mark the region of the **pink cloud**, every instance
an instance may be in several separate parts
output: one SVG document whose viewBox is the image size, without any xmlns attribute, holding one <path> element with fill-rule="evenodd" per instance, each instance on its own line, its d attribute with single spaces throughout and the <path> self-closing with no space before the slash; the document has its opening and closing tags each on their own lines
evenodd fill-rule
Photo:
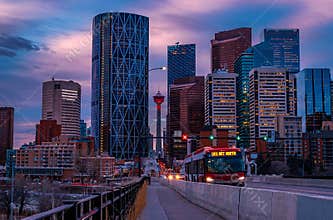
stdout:
<svg viewBox="0 0 333 220">
<path fill-rule="evenodd" d="M 23 145 L 25 143 L 33 142 L 35 140 L 35 136 L 34 134 L 29 132 L 30 133 L 16 132 L 15 135 L 14 145 L 15 147 L 13 148 L 17 149 L 21 147 L 21 145 Z"/>
<path fill-rule="evenodd" d="M 29 19 L 33 19 L 50 16 L 50 14 L 54 14 L 58 12 L 57 9 L 52 6 L 52 3 L 48 2 L 40 1 L 3 1 L 1 2 L 0 3 L 0 20 L 3 21 L 9 21 L 13 19 L 20 19 L 24 20 Z"/>
<path fill-rule="evenodd" d="M 332 12 L 333 8 L 333 4 L 332 0 L 319 0 L 315 1 L 311 0 L 300 0 L 291 2 L 286 0 L 284 0 L 283 3 L 288 4 L 300 4 L 299 8 L 296 13 L 292 14 L 286 18 L 282 20 L 282 24 L 286 25 L 288 27 L 293 28 L 297 27 L 302 29 L 306 29 L 313 28 L 318 26 L 323 25 L 333 20 L 333 14 Z"/>
</svg>

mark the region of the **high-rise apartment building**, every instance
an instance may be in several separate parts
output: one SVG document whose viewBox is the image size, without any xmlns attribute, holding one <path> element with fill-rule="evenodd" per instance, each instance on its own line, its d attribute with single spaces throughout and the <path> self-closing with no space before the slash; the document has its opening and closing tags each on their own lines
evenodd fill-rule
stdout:
<svg viewBox="0 0 333 220">
<path fill-rule="evenodd" d="M 306 117 L 313 114 L 318 113 L 323 113 L 329 116 L 331 115 L 331 101 L 330 74 L 330 70 L 326 68 L 306 68 L 297 74 L 297 116 L 302 116 L 302 129 L 304 133 L 306 130 Z"/>
<path fill-rule="evenodd" d="M 148 17 L 135 14 L 120 12 L 104 13 L 94 16 L 93 23 L 92 64 L 92 110 L 91 114 L 92 122 L 92 134 L 96 140 L 96 145 L 100 153 L 107 152 L 113 157 L 126 159 L 132 159 L 136 156 L 147 156 L 148 152 L 147 146 L 148 142 L 148 74 L 149 32 L 149 21 Z"/>
<path fill-rule="evenodd" d="M 190 135 L 199 135 L 201 130 L 204 125 L 204 76 L 197 76 L 195 77 L 187 77 L 174 80 L 174 83 L 170 87 L 170 111 L 168 117 L 168 129 L 167 133 L 172 137 L 175 131 L 180 131 L 184 134 Z M 170 138 L 168 156 L 169 160 L 175 158 L 178 160 L 184 159 L 186 152 L 186 144 L 181 146 L 179 144 L 176 148 L 174 145 L 174 141 Z"/>
<path fill-rule="evenodd" d="M 14 108 L 10 107 L 0 107 L 0 165 L 4 165 L 6 160 L 6 150 L 13 149 L 13 140 L 14 120 Z"/>
<path fill-rule="evenodd" d="M 68 81 L 56 80 L 53 79 L 50 81 L 43 82 L 42 97 L 42 120 L 56 120 L 57 124 L 61 125 L 61 135 L 76 136 L 80 136 L 80 123 L 81 101 L 81 86 L 77 83 L 72 81 Z"/>
<path fill-rule="evenodd" d="M 167 48 L 167 57 L 168 85 L 168 91 L 171 84 L 173 84 L 175 79 L 191 76 L 195 76 L 196 72 L 196 45 L 194 44 L 180 44 L 178 43 L 174 45 L 169 45 Z"/>
<path fill-rule="evenodd" d="M 252 41 L 251 28 L 239 28 L 231 30 L 215 33 L 214 40 L 211 40 L 211 68 L 212 72 L 213 72 L 219 69 L 227 69 L 229 72 L 234 73 L 234 63 L 239 56 L 247 49 L 252 45 Z"/>
<path fill-rule="evenodd" d="M 42 144 L 44 142 L 51 142 L 53 138 L 59 137 L 61 134 L 61 125 L 58 125 L 56 120 L 40 120 L 40 123 L 36 125 L 36 138 L 35 143 L 38 145 Z"/>
<path fill-rule="evenodd" d="M 250 142 L 251 146 L 254 146 L 257 140 L 261 138 L 267 137 L 269 133 L 275 130 L 275 121 L 277 116 L 282 115 L 288 115 L 288 100 L 287 96 L 288 92 L 288 73 L 284 68 L 262 67 L 260 68 L 255 68 L 250 71 L 249 80 L 250 84 Z"/>
<path fill-rule="evenodd" d="M 236 146 L 237 119 L 236 106 L 236 79 L 237 75 L 234 73 L 229 73 L 225 71 L 217 71 L 213 73 L 206 76 L 205 89 L 205 125 L 215 126 L 219 129 L 223 129 L 228 130 L 228 135 L 229 139 L 228 142 L 229 146 Z"/>
<path fill-rule="evenodd" d="M 237 129 L 240 139 L 237 143 L 238 147 L 246 148 L 249 147 L 250 127 L 249 103 L 249 73 L 253 68 L 253 49 L 249 47 L 249 49 L 242 53 L 239 58 L 235 61 L 234 68 L 237 75 L 237 113 Z"/>
</svg>

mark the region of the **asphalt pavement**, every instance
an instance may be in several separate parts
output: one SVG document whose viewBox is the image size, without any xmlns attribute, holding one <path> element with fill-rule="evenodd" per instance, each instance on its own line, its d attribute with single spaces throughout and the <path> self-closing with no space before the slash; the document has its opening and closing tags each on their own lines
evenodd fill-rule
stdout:
<svg viewBox="0 0 333 220">
<path fill-rule="evenodd" d="M 138 219 L 141 220 L 220 220 L 223 219 L 209 211 L 195 205 L 184 198 L 179 194 L 173 190 L 165 186 L 160 184 L 157 180 L 152 179 L 151 185 L 148 186 L 147 192 L 146 205 L 141 215 Z"/>
</svg>

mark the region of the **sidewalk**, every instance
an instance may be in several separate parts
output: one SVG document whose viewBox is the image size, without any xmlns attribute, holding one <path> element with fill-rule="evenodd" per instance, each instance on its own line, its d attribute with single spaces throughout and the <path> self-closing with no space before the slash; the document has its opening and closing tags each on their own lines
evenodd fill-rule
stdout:
<svg viewBox="0 0 333 220">
<path fill-rule="evenodd" d="M 167 187 L 160 184 L 156 179 L 152 179 L 151 183 L 148 187 L 147 192 L 146 205 L 142 213 L 138 219 L 141 220 L 188 220 L 206 220 L 204 219 L 217 220 L 221 218 L 213 214 L 208 211 L 197 206 L 191 203 L 185 199 L 173 190 Z"/>
</svg>

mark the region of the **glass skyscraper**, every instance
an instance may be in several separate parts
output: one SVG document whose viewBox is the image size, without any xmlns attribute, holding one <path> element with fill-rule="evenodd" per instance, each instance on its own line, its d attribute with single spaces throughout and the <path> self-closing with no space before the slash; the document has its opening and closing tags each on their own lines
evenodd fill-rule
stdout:
<svg viewBox="0 0 333 220">
<path fill-rule="evenodd" d="M 274 66 L 273 55 L 273 49 L 269 46 L 267 42 L 262 42 L 258 44 L 253 46 L 251 49 L 252 49 L 253 57 L 253 66 L 254 68 L 258 67 L 267 66 Z"/>
<path fill-rule="evenodd" d="M 297 115 L 302 117 L 302 129 L 305 133 L 306 123 L 306 116 L 312 115 L 316 113 L 324 113 L 329 116 L 331 115 L 331 100 L 330 77 L 330 70 L 326 68 L 308 68 L 303 70 L 297 74 Z"/>
<path fill-rule="evenodd" d="M 97 147 L 100 153 L 107 152 L 113 157 L 125 159 L 131 159 L 137 156 L 147 156 L 148 118 L 148 63 L 149 41 L 149 18 L 134 14 L 119 12 L 113 13 L 103 13 L 95 16 L 93 22 L 92 67 L 92 134 L 95 138 Z"/>
<path fill-rule="evenodd" d="M 254 55 L 253 48 L 250 48 L 243 52 L 240 57 L 236 60 L 234 65 L 235 73 L 238 74 L 237 81 L 237 130 L 239 135 L 241 139 L 237 142 L 237 146 L 240 147 L 245 148 L 249 146 L 250 128 L 249 102 L 249 73 L 253 67 L 253 59 Z"/>
<path fill-rule="evenodd" d="M 173 84 L 174 80 L 180 78 L 191 76 L 195 76 L 196 70 L 196 45 L 194 44 L 183 44 L 183 45 L 176 43 L 178 44 L 168 46 L 167 51 L 167 58 L 168 80 L 168 91 L 171 84 Z"/>
<path fill-rule="evenodd" d="M 170 111 L 170 88 L 176 79 L 180 79 L 186 77 L 194 77 L 196 73 L 196 44 L 181 44 L 177 43 L 174 45 L 169 45 L 167 48 L 167 67 L 168 71 L 167 88 L 167 103 L 168 107 L 167 120 L 167 137 L 173 136 L 170 126 L 170 117 L 172 117 Z M 170 150 L 172 147 L 172 141 L 167 139 L 166 153 L 167 160 L 170 165 L 173 159 L 174 158 L 170 158 L 171 153 Z"/>
<path fill-rule="evenodd" d="M 272 49 L 273 57 L 273 66 L 280 68 L 286 68 L 289 72 L 296 73 L 300 71 L 300 54 L 299 33 L 299 29 L 264 29 L 264 42 Z"/>
</svg>

